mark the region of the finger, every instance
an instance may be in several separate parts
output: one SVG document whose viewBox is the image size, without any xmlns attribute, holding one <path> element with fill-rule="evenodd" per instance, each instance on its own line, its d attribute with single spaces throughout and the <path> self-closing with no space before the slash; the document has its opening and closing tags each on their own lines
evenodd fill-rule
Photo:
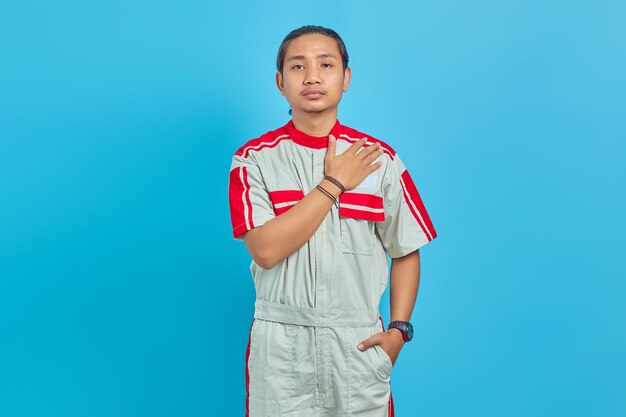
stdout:
<svg viewBox="0 0 626 417">
<path fill-rule="evenodd" d="M 366 168 L 367 176 L 381 167 L 382 163 L 383 162 L 379 161 L 374 163 L 373 164 L 366 167 Z"/>
<path fill-rule="evenodd" d="M 384 151 L 381 147 L 376 144 L 367 147 L 362 153 L 366 155 L 363 159 L 369 162 L 371 162 L 375 159 L 382 155 Z"/>
<path fill-rule="evenodd" d="M 378 333 L 361 342 L 357 347 L 358 349 L 362 351 L 369 348 L 374 345 L 378 343 L 379 339 L 379 333 Z"/>
<path fill-rule="evenodd" d="M 379 149 L 380 149 L 381 144 L 377 142 L 368 146 L 362 150 L 362 151 L 358 154 L 363 156 L 363 158 L 365 158 L 375 152 Z"/>
<path fill-rule="evenodd" d="M 366 138 L 361 138 L 350 147 L 349 150 L 354 154 L 356 154 L 361 147 L 365 144 L 366 140 Z"/>
<path fill-rule="evenodd" d="M 327 152 L 327 157 L 331 157 L 329 158 L 335 157 L 336 147 L 336 139 L 333 134 L 330 134 L 329 136 Z"/>
</svg>

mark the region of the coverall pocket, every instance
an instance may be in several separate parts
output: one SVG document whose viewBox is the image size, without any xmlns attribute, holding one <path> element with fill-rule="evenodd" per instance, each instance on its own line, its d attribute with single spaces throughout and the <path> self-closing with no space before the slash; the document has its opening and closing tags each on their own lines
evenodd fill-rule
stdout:
<svg viewBox="0 0 626 417">
<path fill-rule="evenodd" d="M 390 375 L 392 371 L 393 365 L 391 358 L 389 356 L 383 348 L 379 345 L 374 345 L 373 347 L 378 351 L 380 355 L 384 362 L 383 365 L 383 369 L 385 373 L 386 371 L 386 375 Z"/>
<path fill-rule="evenodd" d="M 373 251 L 374 235 L 374 227 L 373 223 L 363 219 L 344 217 L 340 217 L 340 222 L 343 252 L 362 255 L 372 255 Z"/>
<path fill-rule="evenodd" d="M 363 255 L 372 255 L 373 251 L 375 236 L 375 222 L 384 221 L 385 217 L 383 197 L 370 193 L 353 192 L 345 192 L 340 195 L 340 206 L 339 213 L 341 232 L 344 252 L 349 253 Z"/>
</svg>

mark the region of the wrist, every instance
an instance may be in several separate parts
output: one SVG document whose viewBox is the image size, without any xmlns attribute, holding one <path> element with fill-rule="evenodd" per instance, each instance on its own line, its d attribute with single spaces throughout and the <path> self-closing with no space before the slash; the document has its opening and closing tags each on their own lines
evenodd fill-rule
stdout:
<svg viewBox="0 0 626 417">
<path fill-rule="evenodd" d="M 393 328 L 398 329 L 402 336 L 404 341 L 406 342 L 410 341 L 413 337 L 413 327 L 410 322 L 406 321 L 394 320 L 396 321 L 391 321 L 388 325 L 388 330 Z"/>
<path fill-rule="evenodd" d="M 328 175 L 325 175 L 324 179 L 325 179 L 331 182 L 338 187 L 341 191 L 341 192 L 345 192 L 346 190 L 346 188 L 344 184 L 336 178 L 332 176 Z"/>
<path fill-rule="evenodd" d="M 406 343 L 403 336 L 402 332 L 399 329 L 395 328 L 391 328 L 387 330 L 387 333 L 392 335 L 398 340 L 402 341 L 402 344 Z"/>
<path fill-rule="evenodd" d="M 321 186 L 331 193 L 334 197 L 338 199 L 342 191 L 337 185 L 330 181 L 326 179 L 323 179 L 320 183 Z"/>
</svg>

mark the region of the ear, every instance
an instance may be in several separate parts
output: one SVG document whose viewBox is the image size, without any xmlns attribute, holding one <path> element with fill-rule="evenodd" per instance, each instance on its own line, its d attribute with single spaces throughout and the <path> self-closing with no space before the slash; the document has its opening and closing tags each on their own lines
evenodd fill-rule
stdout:
<svg viewBox="0 0 626 417">
<path fill-rule="evenodd" d="M 283 77 L 280 71 L 277 71 L 276 74 L 276 83 L 281 95 L 285 96 L 284 89 L 283 81 Z"/>
<path fill-rule="evenodd" d="M 350 67 L 346 67 L 346 68 L 344 71 L 343 90 L 343 92 L 347 92 L 350 83 L 351 77 L 351 69 Z"/>
</svg>

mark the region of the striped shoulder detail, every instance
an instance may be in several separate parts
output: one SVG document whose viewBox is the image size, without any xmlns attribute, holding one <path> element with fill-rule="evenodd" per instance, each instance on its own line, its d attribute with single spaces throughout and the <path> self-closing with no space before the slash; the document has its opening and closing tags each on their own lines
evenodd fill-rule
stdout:
<svg viewBox="0 0 626 417">
<path fill-rule="evenodd" d="M 247 158 L 250 152 L 257 151 L 268 148 L 272 148 L 278 145 L 282 140 L 291 140 L 286 131 L 282 127 L 275 130 L 267 132 L 258 138 L 252 139 L 247 142 L 235 152 L 235 155 L 242 156 L 243 158 Z"/>
<path fill-rule="evenodd" d="M 230 172 L 229 189 L 230 211 L 233 230 L 233 234 L 235 238 L 241 234 L 255 227 L 254 225 L 252 211 L 253 208 L 250 196 L 250 186 L 248 176 L 247 167 L 243 166 L 239 166 Z"/>
<path fill-rule="evenodd" d="M 374 143 L 379 142 L 384 153 L 388 154 L 391 160 L 394 160 L 396 153 L 394 149 L 388 144 L 383 141 L 372 136 L 361 132 L 355 129 L 343 125 L 343 132 L 339 138 L 347 141 L 351 143 L 355 143 L 360 139 L 364 137 L 366 138 L 366 147 Z"/>
<path fill-rule="evenodd" d="M 408 171 L 405 168 L 400 177 L 400 181 L 403 192 L 404 198 L 413 216 L 429 241 L 430 241 L 437 237 L 437 233 L 427 212 L 417 188 Z"/>
</svg>

